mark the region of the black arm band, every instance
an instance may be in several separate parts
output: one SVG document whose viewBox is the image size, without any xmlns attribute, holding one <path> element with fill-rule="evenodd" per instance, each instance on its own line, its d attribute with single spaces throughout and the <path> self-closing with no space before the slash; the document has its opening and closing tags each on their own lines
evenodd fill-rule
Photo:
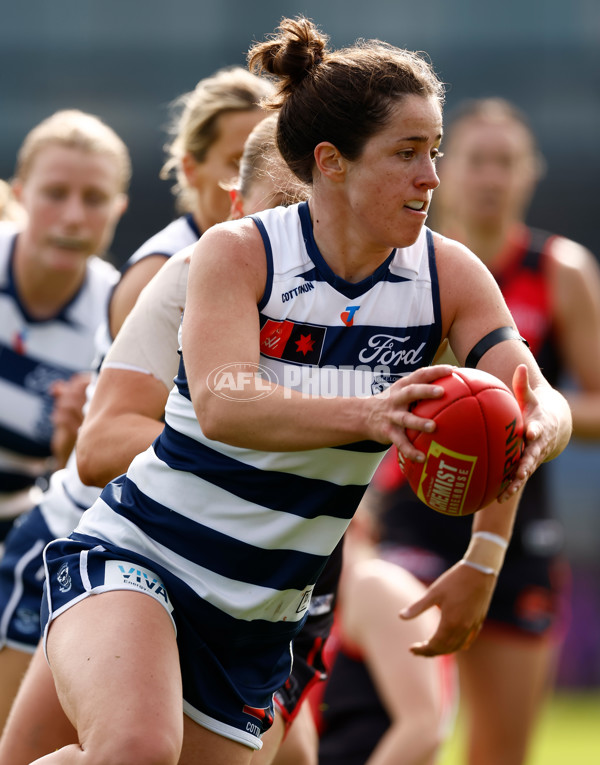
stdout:
<svg viewBox="0 0 600 765">
<path fill-rule="evenodd" d="M 496 329 L 490 332 L 477 342 L 468 355 L 465 363 L 465 367 L 475 368 L 485 353 L 494 346 L 499 343 L 510 339 L 519 340 L 529 346 L 526 340 L 511 326 L 505 326 Z"/>
</svg>

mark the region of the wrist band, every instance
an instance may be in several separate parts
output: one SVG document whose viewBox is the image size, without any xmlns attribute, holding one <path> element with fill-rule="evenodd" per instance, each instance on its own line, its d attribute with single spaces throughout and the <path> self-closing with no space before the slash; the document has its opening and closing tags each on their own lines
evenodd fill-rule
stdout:
<svg viewBox="0 0 600 765">
<path fill-rule="evenodd" d="M 485 539 L 501 547 L 506 550 L 508 546 L 508 540 L 501 536 L 497 534 L 491 532 L 483 531 L 479 531 L 472 534 L 472 538 L 478 538 Z"/>
<path fill-rule="evenodd" d="M 499 574 L 503 564 L 508 542 L 500 536 L 489 532 L 482 531 L 473 533 L 470 540 L 469 545 L 462 559 L 465 564 L 486 574 Z"/>
<path fill-rule="evenodd" d="M 498 573 L 495 569 L 474 562 L 463 558 L 460 563 L 476 570 L 487 575 L 497 575 Z"/>
</svg>

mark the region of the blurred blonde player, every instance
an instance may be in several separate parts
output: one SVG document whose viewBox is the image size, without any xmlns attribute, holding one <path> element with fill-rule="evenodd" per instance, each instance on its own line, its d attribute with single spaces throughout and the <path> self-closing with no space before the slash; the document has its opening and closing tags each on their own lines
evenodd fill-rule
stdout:
<svg viewBox="0 0 600 765">
<path fill-rule="evenodd" d="M 43 494 L 35 482 L 54 467 L 63 467 L 72 448 L 81 419 L 85 392 L 95 356 L 95 334 L 106 318 L 109 297 L 118 279 L 117 269 L 99 257 L 109 248 L 117 222 L 126 208 L 131 169 L 128 149 L 114 131 L 95 116 L 76 110 L 58 111 L 31 130 L 20 148 L 7 208 L 16 223 L 0 228 L 0 352 L 3 356 L 0 371 L 0 540 L 5 538 L 15 519 L 33 507 Z M 19 681 L 30 658 L 7 633 L 5 614 L 0 622 L 0 728 L 4 722 Z M 39 618 L 38 611 L 26 608 L 16 616 L 26 633 Z M 9 577 L 20 577 L 11 557 L 1 560 Z"/>
<path fill-rule="evenodd" d="M 165 147 L 167 158 L 161 170 L 162 179 L 175 179 L 172 188 L 180 216 L 141 245 L 125 263 L 119 289 L 111 303 L 111 334 L 113 338 L 134 303 L 141 289 L 172 254 L 196 241 L 208 228 L 229 218 L 230 200 L 224 185 L 237 177 L 245 141 L 252 129 L 266 115 L 261 106 L 262 100 L 273 92 L 273 86 L 267 79 L 259 77 L 239 67 L 226 67 L 199 81 L 194 89 L 178 97 L 172 104 L 172 121 L 169 129 L 170 139 Z"/>
<path fill-rule="evenodd" d="M 94 357 L 94 334 L 104 319 L 108 298 L 118 276 L 115 268 L 101 258 L 111 243 L 116 225 L 126 208 L 131 168 L 127 148 L 117 134 L 97 117 L 74 109 L 55 113 L 32 129 L 19 149 L 11 193 L 25 217 L 15 226 L 8 225 L 0 227 L 0 349 L 2 360 L 0 368 L 0 543 L 4 540 L 14 520 L 34 505 L 40 493 L 35 483 L 54 468 L 63 466 L 72 447 L 80 420 L 84 389 Z"/>
</svg>

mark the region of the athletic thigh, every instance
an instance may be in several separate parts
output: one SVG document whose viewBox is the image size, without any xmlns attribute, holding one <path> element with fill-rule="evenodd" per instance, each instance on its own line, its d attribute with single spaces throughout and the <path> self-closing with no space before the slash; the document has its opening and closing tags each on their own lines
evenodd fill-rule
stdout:
<svg viewBox="0 0 600 765">
<path fill-rule="evenodd" d="M 26 765 L 45 754 L 77 741 L 77 733 L 66 717 L 57 697 L 53 679 L 40 644 L 33 656 L 16 696 L 0 741 L 0 765 Z"/>
<path fill-rule="evenodd" d="M 68 717 L 77 730 L 82 747 L 101 751 L 108 747 L 135 747 L 145 740 L 148 744 L 169 749 L 180 745 L 183 725 L 181 677 L 174 627 L 167 611 L 153 598 L 141 592 L 112 591 L 88 596 L 54 618 L 48 630 L 46 649 L 60 701 Z"/>
<path fill-rule="evenodd" d="M 243 744 L 225 737 L 200 725 L 185 714 L 184 723 L 183 746 L 178 765 L 248 765 L 252 760 L 254 750 Z"/>
<path fill-rule="evenodd" d="M 295 717 L 285 737 L 272 761 L 272 765 L 317 765 L 318 757 L 318 735 L 316 726 L 309 703 L 302 703 L 299 713 Z"/>
<path fill-rule="evenodd" d="M 505 765 L 512 765 L 523 762 L 533 727 L 552 680 L 557 652 L 556 642 L 547 636 L 539 638 L 493 635 L 482 633 L 468 651 L 458 654 L 461 692 L 468 708 L 470 747 L 472 751 L 472 762 L 484 761 L 492 765 L 498 761 Z"/>
<path fill-rule="evenodd" d="M 6 647 L 0 649 L 0 734 L 4 727 L 16 695 L 31 658 L 30 654 L 10 648 Z"/>
<path fill-rule="evenodd" d="M 249 748 L 260 748 L 260 737 L 271 725 L 273 714 L 273 694 L 289 675 L 291 662 L 290 641 L 297 627 L 285 624 L 285 634 L 265 637 L 262 623 L 257 628 L 250 622 L 239 631 L 231 631 L 231 619 L 224 619 L 217 608 L 197 596 L 184 581 L 166 569 L 130 551 L 106 547 L 91 540 L 73 535 L 69 540 L 56 540 L 45 549 L 46 595 L 43 600 L 44 615 L 50 620 L 59 619 L 81 603 L 119 591 L 142 596 L 159 605 L 177 631 L 176 644 L 178 652 L 184 713 L 198 724 L 228 739 L 240 742 Z M 149 646 L 155 637 L 145 627 L 131 637 L 134 643 L 146 635 Z M 158 651 L 154 661 L 161 657 Z"/>
</svg>

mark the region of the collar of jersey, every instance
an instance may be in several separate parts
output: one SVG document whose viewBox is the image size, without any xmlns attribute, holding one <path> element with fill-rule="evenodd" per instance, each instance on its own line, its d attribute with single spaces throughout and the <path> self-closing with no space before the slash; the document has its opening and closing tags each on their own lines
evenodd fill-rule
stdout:
<svg viewBox="0 0 600 765">
<path fill-rule="evenodd" d="M 374 285 L 383 280 L 388 273 L 390 265 L 397 251 L 395 248 L 386 259 L 371 275 L 356 283 L 349 282 L 335 274 L 323 257 L 314 239 L 312 223 L 308 202 L 302 202 L 298 208 L 303 235 L 308 254 L 322 278 L 337 291 L 349 298 L 354 299 L 368 292 Z"/>
</svg>

